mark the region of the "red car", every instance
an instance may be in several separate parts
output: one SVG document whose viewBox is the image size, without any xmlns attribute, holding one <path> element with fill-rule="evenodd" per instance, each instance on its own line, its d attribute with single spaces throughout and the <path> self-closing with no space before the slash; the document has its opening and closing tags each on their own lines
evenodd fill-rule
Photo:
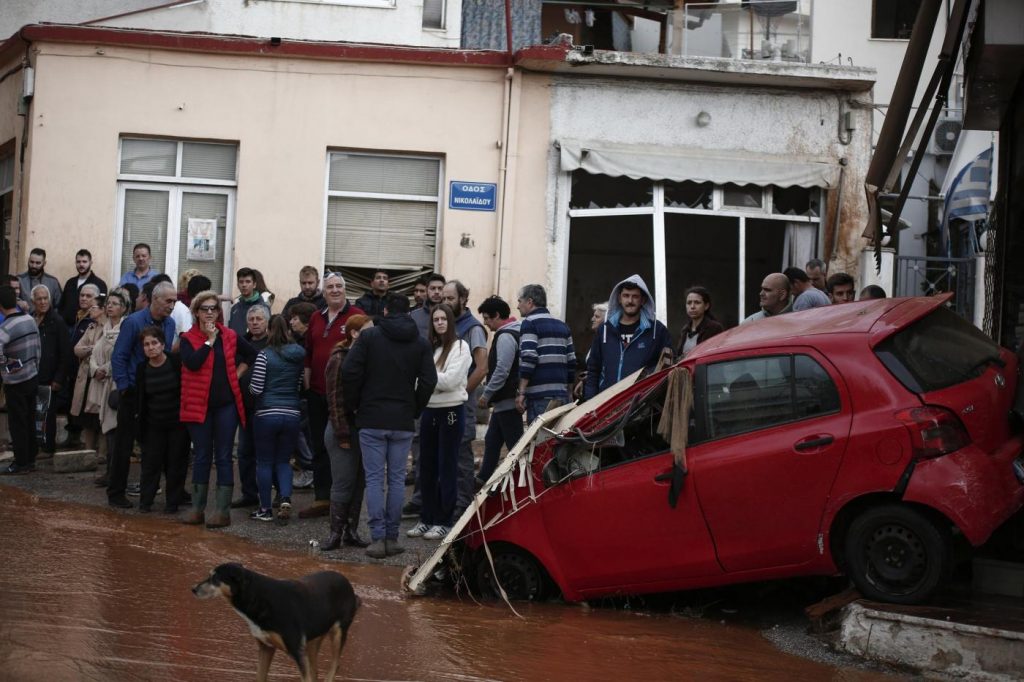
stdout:
<svg viewBox="0 0 1024 682">
<path fill-rule="evenodd" d="M 472 508 L 445 542 L 461 542 L 463 566 L 485 591 L 496 591 L 499 582 L 510 598 L 535 599 L 549 596 L 551 583 L 570 601 L 620 594 L 654 593 L 795 576 L 847 574 L 866 598 L 912 604 L 926 600 L 952 570 L 952 540 L 957 533 L 977 547 L 1024 504 L 1023 440 L 1011 417 L 1018 377 L 1018 359 L 947 308 L 944 298 L 906 298 L 860 302 L 788 314 L 740 326 L 705 342 L 680 363 L 693 380 L 684 474 L 657 428 L 669 389 L 669 369 L 609 389 L 582 407 L 565 408 L 531 439 L 527 433 L 478 498 L 479 514 Z"/>
</svg>

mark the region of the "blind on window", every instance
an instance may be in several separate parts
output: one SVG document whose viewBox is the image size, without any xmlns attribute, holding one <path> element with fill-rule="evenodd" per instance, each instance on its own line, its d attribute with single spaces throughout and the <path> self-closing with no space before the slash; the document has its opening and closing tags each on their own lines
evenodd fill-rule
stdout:
<svg viewBox="0 0 1024 682">
<path fill-rule="evenodd" d="M 236 169 L 237 147 L 233 145 L 191 142 L 183 143 L 181 177 L 209 179 L 236 180 Z"/>
<path fill-rule="evenodd" d="M 364 192 L 415 195 L 429 197 L 438 197 L 440 160 L 427 158 L 371 156 L 345 153 L 331 153 L 330 158 L 329 190 L 336 191 Z"/>
<path fill-rule="evenodd" d="M 135 268 L 132 257 L 134 244 L 147 243 L 151 251 L 151 268 L 158 272 L 163 272 L 165 267 L 166 245 L 168 219 L 169 191 L 127 189 L 125 192 L 121 272 L 126 272 Z"/>
<path fill-rule="evenodd" d="M 330 266 L 407 269 L 430 268 L 434 266 L 438 207 L 436 202 L 400 201 L 330 197 L 328 204 L 325 263 Z"/>
<path fill-rule="evenodd" d="M 122 139 L 120 173 L 127 174 L 166 176 L 175 176 L 176 170 L 177 142 L 164 140 L 130 139 Z"/>
<path fill-rule="evenodd" d="M 13 191 L 14 173 L 14 155 L 8 155 L 0 159 L 0 195 Z"/>
<path fill-rule="evenodd" d="M 213 291 L 223 291 L 223 278 L 226 237 L 226 225 L 228 198 L 226 194 L 216 194 L 183 192 L 181 222 L 179 242 L 179 273 L 189 269 L 195 269 L 210 279 Z M 217 219 L 215 261 L 193 261 L 187 259 L 188 245 L 188 218 Z"/>
<path fill-rule="evenodd" d="M 422 28 L 444 28 L 444 10 L 445 0 L 424 0 L 423 5 Z"/>
</svg>

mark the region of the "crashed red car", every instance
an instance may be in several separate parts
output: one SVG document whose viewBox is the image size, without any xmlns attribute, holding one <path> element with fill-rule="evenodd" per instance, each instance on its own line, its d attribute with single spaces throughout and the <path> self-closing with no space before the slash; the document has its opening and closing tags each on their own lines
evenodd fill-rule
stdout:
<svg viewBox="0 0 1024 682">
<path fill-rule="evenodd" d="M 861 302 L 784 315 L 744 325 L 704 342 L 680 364 L 692 379 L 692 408 L 686 429 L 685 474 L 658 428 L 675 368 L 620 383 L 583 405 L 547 415 L 548 425 L 527 433 L 478 497 L 479 511 L 470 510 L 445 542 L 461 546 L 462 567 L 486 591 L 497 591 L 498 583 L 512 599 L 544 599 L 554 586 L 566 600 L 670 591 L 797 576 L 847 574 L 865 597 L 892 602 L 917 604 L 930 596 L 952 569 L 952 539 L 958 534 L 977 547 L 1024 504 L 1022 438 L 1011 415 L 1017 383 L 1017 358 L 944 306 L 945 298 L 906 298 Z M 414 577 L 413 588 L 432 567 L 428 561 Z"/>
</svg>

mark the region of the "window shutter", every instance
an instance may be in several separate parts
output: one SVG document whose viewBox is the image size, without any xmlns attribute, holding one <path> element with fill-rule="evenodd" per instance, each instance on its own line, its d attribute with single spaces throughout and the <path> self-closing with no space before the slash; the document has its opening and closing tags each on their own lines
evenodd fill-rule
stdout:
<svg viewBox="0 0 1024 682">
<path fill-rule="evenodd" d="M 329 197 L 328 207 L 325 264 L 333 266 L 405 269 L 415 269 L 434 266 L 437 225 L 437 202 L 398 201 L 339 197 Z"/>
<path fill-rule="evenodd" d="M 189 269 L 195 269 L 210 279 L 213 291 L 223 291 L 223 276 L 226 245 L 226 223 L 228 198 L 226 194 L 186 192 L 182 194 L 178 268 L 179 274 Z M 187 259 L 188 235 L 188 222 L 190 218 L 217 220 L 215 261 L 193 261 Z"/>
<path fill-rule="evenodd" d="M 175 176 L 176 170 L 177 142 L 162 140 L 130 139 L 122 139 L 120 174 L 167 176 Z"/>
<path fill-rule="evenodd" d="M 444 28 L 444 12 L 445 0 L 424 0 L 423 6 L 422 28 Z"/>
<path fill-rule="evenodd" d="M 436 198 L 438 194 L 440 163 L 438 159 L 406 157 L 389 157 L 336 153 L 331 155 L 329 190 L 337 191 L 413 195 Z"/>
<path fill-rule="evenodd" d="M 0 159 L 0 195 L 13 191 L 14 177 L 14 155 L 8 155 Z"/>
<path fill-rule="evenodd" d="M 165 267 L 166 244 L 168 221 L 169 191 L 126 189 L 124 201 L 123 247 L 122 252 L 121 273 L 126 272 L 135 268 L 132 258 L 134 244 L 147 243 L 151 250 L 151 267 L 158 272 L 163 272 Z"/>
<path fill-rule="evenodd" d="M 187 142 L 183 144 L 181 177 L 226 180 L 236 180 L 236 170 L 237 147 L 233 145 Z"/>
</svg>

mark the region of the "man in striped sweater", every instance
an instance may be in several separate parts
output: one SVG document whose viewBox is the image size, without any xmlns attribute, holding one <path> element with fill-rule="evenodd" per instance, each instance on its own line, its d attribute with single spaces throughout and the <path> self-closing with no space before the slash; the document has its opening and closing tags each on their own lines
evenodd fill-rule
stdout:
<svg viewBox="0 0 1024 682">
<path fill-rule="evenodd" d="M 565 323 L 551 315 L 547 308 L 545 288 L 538 284 L 528 284 L 521 289 L 518 299 L 518 309 L 522 316 L 520 339 L 519 391 L 516 400 L 516 409 L 527 414 L 527 424 L 544 412 L 568 401 L 575 374 L 576 359 L 571 332 Z"/>
<path fill-rule="evenodd" d="M 0 326 L 0 369 L 6 400 L 10 433 L 15 460 L 0 473 L 7 474 L 22 474 L 34 471 L 37 448 L 35 424 L 37 377 L 41 349 L 38 330 L 33 318 L 18 307 L 16 293 L 11 286 L 0 286 L 0 307 L 5 317 Z"/>
</svg>

